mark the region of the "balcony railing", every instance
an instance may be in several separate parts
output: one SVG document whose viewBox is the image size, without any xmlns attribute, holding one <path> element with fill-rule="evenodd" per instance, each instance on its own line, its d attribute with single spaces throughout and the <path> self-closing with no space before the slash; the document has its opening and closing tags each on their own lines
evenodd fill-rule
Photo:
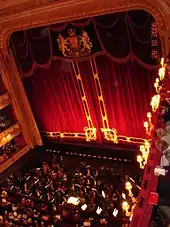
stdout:
<svg viewBox="0 0 170 227">
<path fill-rule="evenodd" d="M 17 121 L 17 123 L 13 125 L 7 129 L 0 133 L 0 147 L 8 143 L 9 142 L 21 133 L 21 128 L 19 123 Z"/>
<path fill-rule="evenodd" d="M 0 167 L 0 174 L 8 168 L 13 164 L 20 158 L 24 155 L 29 151 L 29 146 L 27 145 L 25 146 L 21 149 L 15 153 L 8 159 L 1 164 Z"/>
</svg>

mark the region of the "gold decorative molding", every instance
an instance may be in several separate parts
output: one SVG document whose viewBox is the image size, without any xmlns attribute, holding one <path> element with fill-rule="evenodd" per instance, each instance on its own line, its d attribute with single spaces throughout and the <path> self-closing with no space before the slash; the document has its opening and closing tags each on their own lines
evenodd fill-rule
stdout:
<svg viewBox="0 0 170 227">
<path fill-rule="evenodd" d="M 79 139 L 79 140 L 81 139 L 85 140 L 86 138 L 86 137 L 85 133 L 73 132 L 49 132 L 41 131 L 42 136 L 46 137 L 47 138 L 63 139 L 77 139 L 75 140 Z"/>
<path fill-rule="evenodd" d="M 129 10 L 142 9 L 150 13 L 156 20 L 158 24 L 160 30 L 166 30 L 168 27 L 168 16 L 165 10 L 160 3 L 159 0 L 124 0 L 107 0 L 107 2 L 104 0 L 93 0 L 95 1 L 87 0 L 76 0 L 69 0 L 67 1 L 58 1 L 54 3 L 44 4 L 34 7 L 28 10 L 23 10 L 17 14 L 13 14 L 8 16 L 0 17 L 0 48 L 7 51 L 9 42 L 10 35 L 15 31 L 26 29 L 34 27 L 43 26 L 51 24 L 85 18 L 98 15 L 109 14 L 109 13 L 125 11 Z"/>
<path fill-rule="evenodd" d="M 11 103 L 10 97 L 8 93 L 9 92 L 6 93 L 2 95 L 0 95 L 0 110 L 1 110 L 7 106 Z"/>
<path fill-rule="evenodd" d="M 21 128 L 19 124 L 20 123 L 15 123 L 17 124 L 13 125 L 9 128 L 0 133 L 0 147 L 1 147 L 9 142 L 14 138 L 20 134 L 21 132 Z"/>
<path fill-rule="evenodd" d="M 86 140 L 88 142 L 92 141 L 96 141 L 97 137 L 97 132 L 96 128 L 88 128 L 86 127 L 84 128 Z"/>
<path fill-rule="evenodd" d="M 8 159 L 1 164 L 0 167 L 0 174 L 8 168 L 13 164 L 20 158 L 24 155 L 29 151 L 29 147 L 27 144 L 26 146 L 14 154 Z"/>
<path fill-rule="evenodd" d="M 90 129 L 89 134 L 89 135 L 85 133 L 73 132 L 49 132 L 41 131 L 42 136 L 48 138 L 52 138 L 55 140 L 77 140 L 90 141 L 94 139 L 92 138 L 95 138 L 97 132 L 92 132 L 93 129 Z M 100 129 L 104 132 L 105 130 L 104 137 L 107 141 L 115 143 L 115 144 L 120 142 L 127 143 L 142 145 L 147 142 L 151 142 L 151 140 L 146 140 L 145 138 L 129 137 L 121 135 L 117 135 L 117 133 L 116 129 Z M 85 128 L 86 132 L 90 128 Z"/>
<path fill-rule="evenodd" d="M 6 16 L 9 16 L 13 14 L 16 14 L 27 9 L 28 11 L 28 9 L 32 9 L 39 5 L 39 0 L 9 0 L 0 0 L 0 19 L 2 16 L 2 18 Z"/>
<path fill-rule="evenodd" d="M 84 109 L 84 113 L 85 113 L 88 126 L 89 129 L 92 129 L 92 127 L 95 131 L 94 126 L 91 115 L 89 106 L 88 101 L 85 90 L 84 85 L 82 79 L 81 73 L 80 72 L 79 65 L 77 61 L 73 61 L 75 62 L 72 62 L 72 65 L 75 76 L 77 81 L 77 85 L 79 93 L 79 94 L 81 97 L 82 104 Z"/>
<path fill-rule="evenodd" d="M 116 144 L 118 143 L 117 130 L 116 129 L 102 128 L 101 127 L 101 131 L 104 135 L 104 139 L 108 140 L 106 141 L 111 141 Z"/>
</svg>

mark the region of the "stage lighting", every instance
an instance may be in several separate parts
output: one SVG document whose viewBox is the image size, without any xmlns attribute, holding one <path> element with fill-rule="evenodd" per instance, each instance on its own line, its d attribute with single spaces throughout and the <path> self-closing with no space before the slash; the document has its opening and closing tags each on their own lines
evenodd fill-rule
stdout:
<svg viewBox="0 0 170 227">
<path fill-rule="evenodd" d="M 129 209 L 129 205 L 127 201 L 124 201 L 122 204 L 122 206 L 123 210 L 127 211 Z"/>
<path fill-rule="evenodd" d="M 125 187 L 128 191 L 131 191 L 132 189 L 132 184 L 130 182 L 126 182 Z"/>
<path fill-rule="evenodd" d="M 80 203 L 80 199 L 75 197 L 69 197 L 69 199 L 67 201 L 68 204 L 77 205 Z"/>
<path fill-rule="evenodd" d="M 100 215 L 102 211 L 102 208 L 98 207 L 96 211 L 97 214 Z"/>
<path fill-rule="evenodd" d="M 84 212 L 87 208 L 87 205 L 85 204 L 81 206 L 81 208 Z"/>
<path fill-rule="evenodd" d="M 117 217 L 118 213 L 118 210 L 115 208 L 113 212 L 113 216 L 116 217 Z"/>
</svg>

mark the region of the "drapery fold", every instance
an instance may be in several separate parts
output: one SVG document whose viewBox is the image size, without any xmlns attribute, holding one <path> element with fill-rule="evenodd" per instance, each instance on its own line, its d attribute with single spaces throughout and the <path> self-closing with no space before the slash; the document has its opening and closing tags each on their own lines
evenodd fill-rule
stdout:
<svg viewBox="0 0 170 227">
<path fill-rule="evenodd" d="M 83 109 L 81 97 L 79 92 L 77 88 L 77 82 L 71 64 L 65 61 L 58 61 L 53 63 L 49 69 L 36 69 L 34 77 L 27 78 L 24 83 L 29 100 L 39 127 L 40 131 L 69 132 L 83 132 L 84 127 L 87 127 L 87 120 Z"/>
<path fill-rule="evenodd" d="M 91 56 L 105 53 L 106 54 L 115 61 L 119 63 L 124 63 L 130 60 L 135 60 L 146 68 L 156 68 L 161 56 L 161 43 L 158 35 L 157 45 L 154 50 L 158 52 L 158 58 L 153 60 L 152 55 L 153 48 L 151 44 L 152 40 L 151 30 L 151 26 L 154 21 L 153 17 L 144 11 L 140 10 L 136 11 L 133 11 L 121 13 L 117 13 L 76 21 L 58 24 L 17 32 L 11 36 L 11 47 L 13 51 L 22 77 L 31 76 L 36 68 L 48 68 L 54 59 L 59 58 L 63 58 L 62 54 L 59 48 L 57 40 L 60 33 L 64 38 L 68 39 L 69 35 L 69 29 L 75 29 L 76 33 L 76 36 L 80 38 L 82 31 L 86 31 L 92 43 L 92 46 L 90 56 L 86 56 L 86 60 Z M 79 56 L 78 60 L 80 60 Z"/>
<path fill-rule="evenodd" d="M 112 128 L 116 128 L 118 135 L 122 135 L 145 138 L 145 133 L 143 125 L 146 118 L 146 114 L 150 109 L 150 100 L 153 95 L 154 91 L 153 86 L 153 82 L 155 78 L 155 71 L 149 71 L 143 68 L 135 62 L 129 62 L 123 65 L 117 64 L 112 61 L 106 56 L 102 56 L 96 57 L 96 62 L 103 93 L 109 122 L 109 126 Z"/>
</svg>

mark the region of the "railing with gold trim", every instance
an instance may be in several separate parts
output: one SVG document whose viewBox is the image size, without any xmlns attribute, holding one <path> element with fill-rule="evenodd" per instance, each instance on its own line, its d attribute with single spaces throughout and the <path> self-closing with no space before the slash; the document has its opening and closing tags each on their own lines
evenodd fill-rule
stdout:
<svg viewBox="0 0 170 227">
<path fill-rule="evenodd" d="M 6 144 L 11 141 L 11 140 L 17 136 L 21 133 L 21 128 L 19 123 L 17 121 L 17 123 L 13 125 L 7 129 L 0 133 L 0 147 Z"/>
<path fill-rule="evenodd" d="M 77 140 L 77 139 L 86 141 L 88 142 L 92 140 L 87 140 L 87 138 L 93 136 L 93 132 L 91 136 L 91 132 L 92 131 L 83 133 L 73 132 L 49 132 L 41 131 L 41 135 L 47 138 L 52 138 L 60 140 L 74 139 Z M 134 144 L 140 145 L 146 143 L 144 142 L 149 142 L 151 141 L 144 138 L 133 137 L 129 137 L 121 135 L 116 135 L 116 138 L 118 142 L 120 142 Z M 110 134 L 112 135 L 109 136 L 113 137 L 112 140 L 112 142 L 114 142 L 113 140 L 115 136 L 115 135 Z M 111 132 L 109 131 L 108 131 L 109 133 Z M 88 133 L 88 135 L 85 134 Z"/>
<path fill-rule="evenodd" d="M 62 132 L 64 133 L 60 132 L 48 132 L 42 131 L 41 134 L 45 137 L 49 138 L 62 139 L 81 139 L 86 140 L 86 136 L 85 133 L 78 133 L 74 132 L 76 133 L 68 132 Z"/>
<path fill-rule="evenodd" d="M 1 110 L 7 106 L 11 103 L 10 97 L 8 93 L 7 91 L 7 93 L 0 95 L 0 110 Z"/>
<path fill-rule="evenodd" d="M 0 166 L 0 174 L 8 168 L 13 164 L 20 158 L 29 151 L 29 147 L 27 144 L 26 146 L 17 152 L 13 154 L 10 158 L 3 162 Z"/>
<path fill-rule="evenodd" d="M 137 145 L 144 144 L 145 142 L 149 142 L 152 140 L 148 140 L 144 138 L 132 137 L 125 136 L 121 135 L 118 135 L 117 138 L 118 142 L 121 142 L 135 144 L 139 144 Z"/>
</svg>

